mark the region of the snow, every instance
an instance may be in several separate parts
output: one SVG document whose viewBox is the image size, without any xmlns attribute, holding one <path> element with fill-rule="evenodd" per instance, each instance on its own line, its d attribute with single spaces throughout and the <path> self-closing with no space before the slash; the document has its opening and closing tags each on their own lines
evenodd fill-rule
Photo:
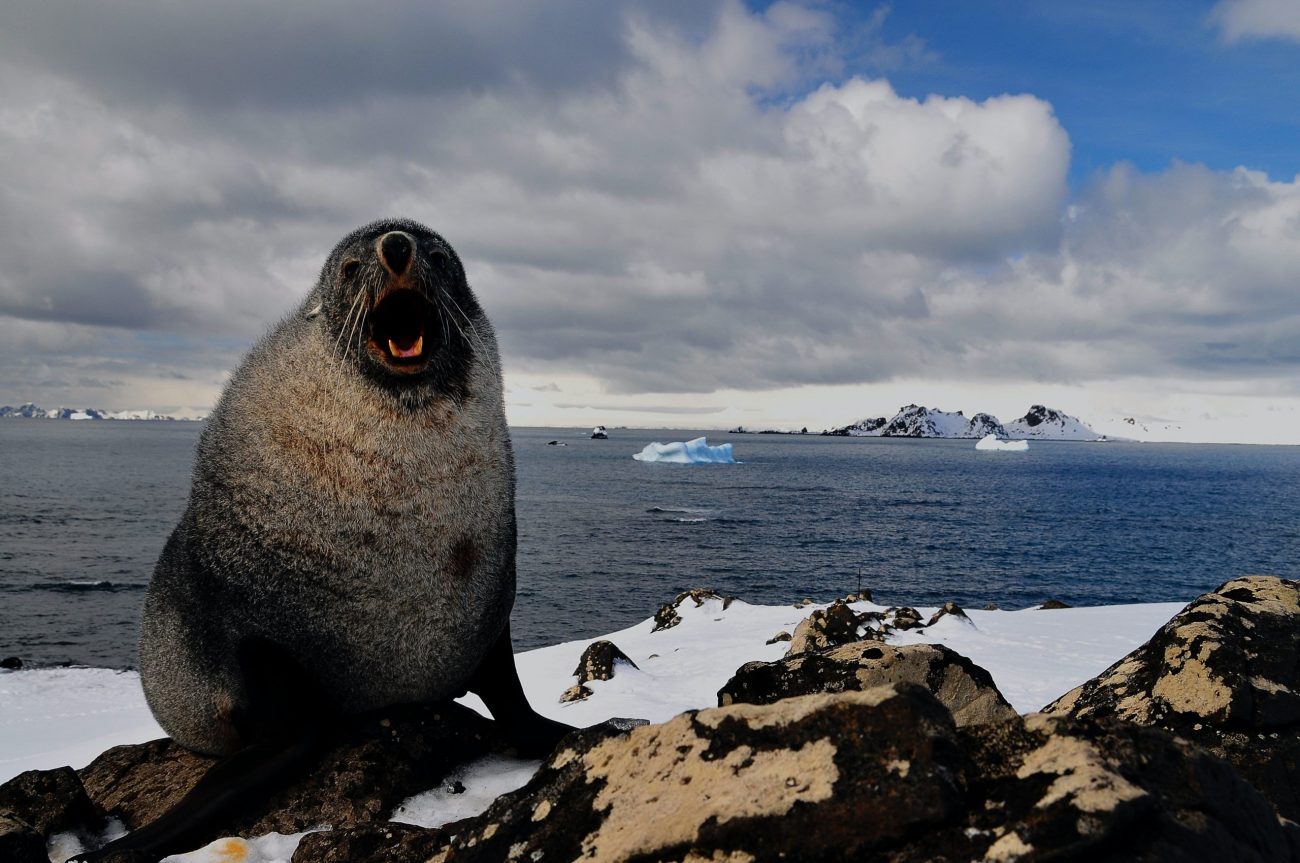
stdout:
<svg viewBox="0 0 1300 863">
<path fill-rule="evenodd" d="M 978 441 L 975 448 L 982 451 L 1013 452 L 1028 451 L 1028 441 L 1024 440 L 1012 441 L 999 440 L 996 434 L 989 434 Z"/>
<path fill-rule="evenodd" d="M 736 464 L 732 454 L 732 444 L 726 443 L 716 446 L 708 446 L 706 437 L 700 437 L 686 442 L 672 442 L 665 444 L 654 442 L 646 445 L 642 451 L 632 456 L 635 460 L 646 462 L 661 462 L 683 464 L 716 463 Z"/>
<path fill-rule="evenodd" d="M 765 644 L 776 632 L 791 632 L 805 616 L 825 605 L 767 606 L 707 599 L 698 607 L 687 597 L 677 609 L 681 623 L 654 633 L 652 619 L 607 635 L 638 667 L 619 664 L 612 680 L 587 683 L 593 694 L 583 702 L 559 703 L 560 694 L 575 682 L 572 672 L 591 638 L 520 653 L 515 657 L 528 699 L 541 714 L 575 726 L 591 725 L 613 717 L 633 717 L 661 723 L 686 710 L 715 706 L 718 690 L 746 661 L 774 661 L 785 655 L 788 643 Z M 968 621 L 948 614 L 926 629 L 894 632 L 890 643 L 941 642 L 989 671 L 1004 696 L 1020 712 L 1034 711 L 1097 674 L 1141 644 L 1183 607 L 1179 602 L 1136 605 L 1016 611 L 967 611 Z M 163 734 L 150 717 L 135 673 L 85 668 L 24 670 L 0 673 L 0 783 L 23 770 L 85 765 L 108 746 L 152 739 Z M 478 814 L 497 796 L 526 783 L 539 763 L 494 756 L 468 764 L 439 787 L 406 800 L 392 814 L 393 820 L 431 826 Z M 167 858 L 167 863 L 286 862 L 301 836 L 270 835 L 250 840 L 221 840 L 194 852 Z M 80 850 L 74 837 L 62 836 L 50 859 L 61 859 Z M 855 611 L 883 611 L 887 606 L 855 601 Z M 482 703 L 471 694 L 461 702 L 486 714 Z M 462 794 L 451 792 L 456 780 L 466 788 Z M 925 620 L 936 608 L 918 608 Z"/>
</svg>

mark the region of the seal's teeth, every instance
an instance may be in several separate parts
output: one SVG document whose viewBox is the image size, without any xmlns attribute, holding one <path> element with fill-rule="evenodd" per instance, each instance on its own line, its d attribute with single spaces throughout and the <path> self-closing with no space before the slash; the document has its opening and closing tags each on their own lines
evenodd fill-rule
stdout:
<svg viewBox="0 0 1300 863">
<path fill-rule="evenodd" d="M 388 350 L 392 356 L 399 358 L 410 358 L 419 356 L 422 352 L 423 344 L 423 335 L 420 334 L 410 348 L 405 349 L 399 348 L 397 344 L 390 338 L 387 342 Z"/>
</svg>

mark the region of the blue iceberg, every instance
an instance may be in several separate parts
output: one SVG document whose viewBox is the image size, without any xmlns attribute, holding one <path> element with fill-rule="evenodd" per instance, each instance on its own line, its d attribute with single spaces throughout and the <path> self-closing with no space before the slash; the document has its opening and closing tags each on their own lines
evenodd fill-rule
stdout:
<svg viewBox="0 0 1300 863">
<path fill-rule="evenodd" d="M 737 464 L 732 454 L 732 444 L 726 443 L 716 446 L 708 446 L 706 437 L 700 437 L 686 442 L 672 442 L 665 444 L 656 442 L 648 444 L 641 452 L 633 455 L 634 459 L 645 462 L 661 462 L 683 464 L 714 463 Z"/>
</svg>

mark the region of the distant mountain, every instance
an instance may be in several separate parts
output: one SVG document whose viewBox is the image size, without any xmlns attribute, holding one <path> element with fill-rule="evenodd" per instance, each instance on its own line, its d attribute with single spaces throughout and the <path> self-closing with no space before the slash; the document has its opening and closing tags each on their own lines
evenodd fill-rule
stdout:
<svg viewBox="0 0 1300 863">
<path fill-rule="evenodd" d="M 850 425 L 824 432 L 828 435 L 857 436 L 948 438 L 982 438 L 989 434 L 1008 439 L 1045 438 L 1067 440 L 1096 440 L 1105 438 L 1082 421 L 1060 411 L 1039 405 L 1032 406 L 1026 415 L 1004 426 L 994 415 L 980 412 L 967 419 L 962 412 L 946 412 L 913 404 L 901 407 L 893 418 L 867 418 Z"/>
<path fill-rule="evenodd" d="M 45 409 L 33 403 L 26 403 L 17 407 L 6 405 L 0 407 L 0 418 L 50 419 L 73 420 L 180 420 L 187 419 L 156 413 L 149 410 L 133 410 L 111 411 L 93 408 L 68 408 L 64 407 Z"/>
<path fill-rule="evenodd" d="M 1057 410 L 1040 405 L 1033 405 L 1024 417 L 1006 424 L 1007 437 L 1015 439 L 1030 438 L 1072 440 L 1095 440 L 1104 438 L 1083 421 Z"/>
</svg>

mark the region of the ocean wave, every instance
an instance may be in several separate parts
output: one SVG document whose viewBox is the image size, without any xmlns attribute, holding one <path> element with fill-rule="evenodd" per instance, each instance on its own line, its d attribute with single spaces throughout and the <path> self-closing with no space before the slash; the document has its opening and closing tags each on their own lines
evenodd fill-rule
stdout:
<svg viewBox="0 0 1300 863">
<path fill-rule="evenodd" d="M 106 580 L 70 580 L 59 582 L 43 582 L 13 585 L 8 586 L 10 590 L 21 591 L 40 591 L 61 593 L 139 591 L 147 589 L 147 584 L 114 582 Z"/>
</svg>

